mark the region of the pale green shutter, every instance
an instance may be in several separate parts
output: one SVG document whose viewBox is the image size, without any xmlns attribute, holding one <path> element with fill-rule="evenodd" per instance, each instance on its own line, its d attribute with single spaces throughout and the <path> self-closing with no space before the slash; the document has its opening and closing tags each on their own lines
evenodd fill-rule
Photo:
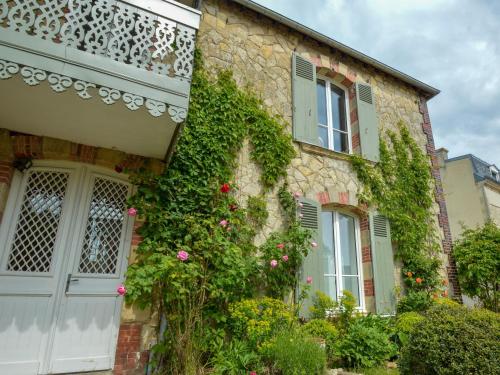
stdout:
<svg viewBox="0 0 500 375">
<path fill-rule="evenodd" d="M 370 213 L 371 244 L 375 294 L 376 310 L 377 314 L 393 314 L 395 311 L 396 300 L 395 299 L 395 279 L 394 258 L 391 239 L 389 222 L 386 217 L 376 213 Z"/>
<path fill-rule="evenodd" d="M 292 83 L 293 105 L 293 134 L 295 140 L 312 144 L 319 145 L 318 136 L 317 106 L 316 101 L 316 68 L 314 64 L 293 52 L 292 63 Z"/>
<path fill-rule="evenodd" d="M 371 86 L 365 83 L 356 83 L 357 106 L 360 136 L 361 152 L 363 157 L 371 161 L 378 162 L 379 160 L 379 134 L 377 114 L 376 113 L 374 97 Z"/>
<path fill-rule="evenodd" d="M 324 291 L 324 277 L 322 259 L 321 215 L 321 205 L 316 201 L 304 198 L 300 198 L 299 200 L 302 204 L 300 211 L 302 214 L 300 221 L 302 227 L 312 230 L 312 237 L 311 241 L 318 243 L 317 247 L 311 247 L 308 255 L 304 260 L 300 275 L 300 281 L 302 284 L 306 283 L 307 277 L 311 276 L 313 279 L 309 293 L 309 297 L 304 301 L 301 312 L 301 316 L 308 317 L 309 315 L 309 308 L 312 304 L 312 298 L 317 290 Z"/>
</svg>

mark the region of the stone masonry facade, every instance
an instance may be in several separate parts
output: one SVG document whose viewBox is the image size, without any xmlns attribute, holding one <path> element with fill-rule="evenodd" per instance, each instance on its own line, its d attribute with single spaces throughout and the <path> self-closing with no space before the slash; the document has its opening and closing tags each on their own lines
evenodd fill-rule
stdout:
<svg viewBox="0 0 500 375">
<path fill-rule="evenodd" d="M 289 125 L 291 133 L 292 112 L 291 56 L 294 51 L 316 65 L 318 74 L 326 76 L 347 88 L 349 93 L 352 152 L 359 153 L 359 135 L 356 104 L 355 82 L 365 82 L 371 84 L 374 94 L 380 129 L 383 135 L 386 130 L 396 130 L 400 119 L 406 123 L 412 136 L 426 153 L 434 160 L 432 134 L 429 138 L 430 121 L 426 122 L 428 115 L 421 112 L 421 92 L 401 81 L 275 21 L 228 0 L 208 0 L 203 2 L 202 17 L 197 44 L 202 52 L 206 68 L 213 73 L 223 69 L 231 69 L 238 84 L 243 87 L 249 86 L 262 100 L 264 104 L 270 111 L 283 117 Z M 359 217 L 361 226 L 361 242 L 366 310 L 373 311 L 375 305 L 367 208 L 360 205 L 356 197 L 361 187 L 346 155 L 306 144 L 293 142 L 297 155 L 289 167 L 287 181 L 291 189 L 321 203 L 323 207 L 347 210 L 353 212 Z M 264 193 L 259 184 L 259 169 L 249 160 L 248 143 L 246 143 L 240 155 L 236 180 L 240 186 L 239 199 L 243 204 L 249 196 Z M 454 273 L 453 262 L 449 260 L 451 243 L 448 237 L 449 229 L 443 224 L 447 219 L 444 205 L 436 194 L 436 203 L 432 209 L 435 219 L 437 232 L 443 245 L 443 262 L 449 267 L 443 270 L 443 277 L 448 270 L 455 292 L 458 285 L 453 281 Z M 270 217 L 258 241 L 262 243 L 268 234 L 281 228 L 282 224 L 278 202 L 274 191 L 267 194 L 267 201 Z M 400 267 L 397 263 L 394 272 L 395 277 L 401 284 Z M 433 174 L 436 180 L 439 173 L 433 167 Z"/>
</svg>

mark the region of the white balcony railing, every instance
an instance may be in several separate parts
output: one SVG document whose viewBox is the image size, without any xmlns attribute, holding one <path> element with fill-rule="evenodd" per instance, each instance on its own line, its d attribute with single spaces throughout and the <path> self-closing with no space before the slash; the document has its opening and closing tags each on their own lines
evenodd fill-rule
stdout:
<svg viewBox="0 0 500 375">
<path fill-rule="evenodd" d="M 144 105 L 152 115 L 159 116 L 168 111 L 175 122 L 181 122 L 186 117 L 195 43 L 195 35 L 199 22 L 199 12 L 170 0 L 0 0 L 0 78 L 5 79 L 20 73 L 27 84 L 35 85 L 46 79 L 54 91 L 59 92 L 74 88 L 79 96 L 85 99 L 90 97 L 89 88 L 95 88 L 105 104 L 112 104 L 121 99 L 129 109 L 135 110 Z"/>
</svg>

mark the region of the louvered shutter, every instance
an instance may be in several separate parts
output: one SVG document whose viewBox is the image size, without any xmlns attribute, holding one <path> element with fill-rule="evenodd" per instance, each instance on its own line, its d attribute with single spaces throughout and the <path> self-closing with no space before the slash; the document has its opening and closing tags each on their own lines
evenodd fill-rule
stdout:
<svg viewBox="0 0 500 375">
<path fill-rule="evenodd" d="M 376 308 L 377 314 L 391 314 L 395 313 L 396 302 L 395 297 L 394 257 L 392 247 L 389 222 L 386 217 L 376 213 L 370 213 L 370 223 L 373 267 Z"/>
<path fill-rule="evenodd" d="M 371 161 L 378 162 L 380 158 L 379 151 L 379 134 L 377 114 L 376 113 L 374 97 L 371 86 L 365 83 L 356 83 L 357 104 L 361 149 L 362 157 Z"/>
<path fill-rule="evenodd" d="M 292 63 L 292 83 L 293 105 L 293 134 L 295 140 L 312 144 L 319 145 L 318 136 L 317 106 L 316 101 L 316 68 L 314 64 L 293 52 Z"/>
<path fill-rule="evenodd" d="M 322 255 L 321 218 L 321 205 L 316 201 L 304 198 L 299 198 L 302 205 L 300 212 L 302 213 L 302 217 L 300 218 L 301 226 L 312 231 L 312 241 L 316 242 L 319 245 L 316 247 L 312 247 L 308 255 L 304 260 L 300 275 L 300 279 L 301 283 L 306 283 L 307 277 L 311 276 L 313 279 L 309 293 L 309 297 L 304 301 L 301 312 L 301 316 L 308 317 L 309 315 L 309 308 L 312 304 L 312 298 L 317 290 L 323 291 L 325 290 L 324 281 L 324 277 L 322 261 Z"/>
</svg>

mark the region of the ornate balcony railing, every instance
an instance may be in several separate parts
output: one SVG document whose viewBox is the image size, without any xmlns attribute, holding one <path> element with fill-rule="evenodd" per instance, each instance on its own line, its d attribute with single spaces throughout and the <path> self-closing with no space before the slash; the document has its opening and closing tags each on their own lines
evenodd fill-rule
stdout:
<svg viewBox="0 0 500 375">
<path fill-rule="evenodd" d="M 187 110 L 195 44 L 195 35 L 199 20 L 199 12 L 169 0 L 0 0 L 0 79 L 6 79 L 19 72 L 27 84 L 34 85 L 46 79 L 56 92 L 64 91 L 73 86 L 81 98 L 90 98 L 89 88 L 96 88 L 105 104 L 113 104 L 121 98 L 130 110 L 136 110 L 144 104 L 152 115 L 159 116 L 168 110 L 173 120 L 180 123 L 185 117 Z"/>
</svg>

